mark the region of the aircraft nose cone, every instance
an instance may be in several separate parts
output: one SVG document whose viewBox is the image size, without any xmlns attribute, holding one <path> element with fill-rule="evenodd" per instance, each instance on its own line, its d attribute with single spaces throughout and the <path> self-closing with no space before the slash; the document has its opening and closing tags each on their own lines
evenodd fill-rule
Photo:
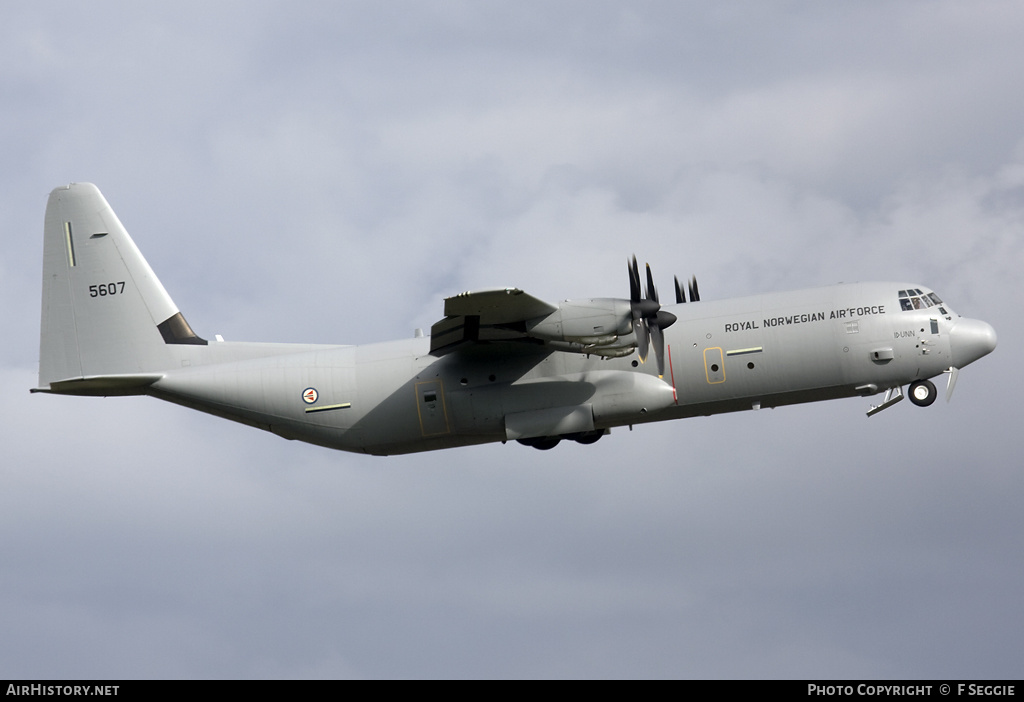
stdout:
<svg viewBox="0 0 1024 702">
<path fill-rule="evenodd" d="M 960 319 L 950 331 L 950 341 L 953 364 L 955 368 L 961 368 L 992 352 L 997 344 L 997 336 L 992 326 L 980 320 L 970 319 Z"/>
</svg>

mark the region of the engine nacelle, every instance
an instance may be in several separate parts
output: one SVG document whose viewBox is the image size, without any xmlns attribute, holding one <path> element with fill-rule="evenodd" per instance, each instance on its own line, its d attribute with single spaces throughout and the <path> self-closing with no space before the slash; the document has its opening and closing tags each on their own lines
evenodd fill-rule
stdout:
<svg viewBox="0 0 1024 702">
<path fill-rule="evenodd" d="M 527 334 L 535 338 L 556 342 L 570 342 L 593 348 L 593 353 L 599 354 L 602 347 L 620 348 L 627 345 L 630 349 L 636 345 L 632 333 L 632 317 L 631 306 L 628 300 L 609 298 L 569 300 L 560 303 L 557 310 L 546 316 L 527 322 Z"/>
</svg>

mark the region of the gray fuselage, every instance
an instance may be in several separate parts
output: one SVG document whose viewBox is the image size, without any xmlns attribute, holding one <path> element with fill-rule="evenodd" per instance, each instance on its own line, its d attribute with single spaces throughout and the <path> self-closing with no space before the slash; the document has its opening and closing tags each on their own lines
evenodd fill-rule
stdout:
<svg viewBox="0 0 1024 702">
<path fill-rule="evenodd" d="M 308 346 L 217 342 L 185 349 L 194 357 L 188 367 L 166 373 L 147 390 L 153 396 L 272 431 L 282 436 L 343 450 L 383 454 L 407 453 L 533 436 L 558 436 L 588 429 L 586 415 L 593 417 L 589 430 L 875 393 L 935 375 L 975 359 L 953 358 L 955 329 L 975 323 L 954 315 L 947 306 L 902 310 L 897 295 L 900 290 L 920 288 L 912 284 L 865 283 L 666 306 L 679 320 L 665 332 L 668 360 L 664 378 L 659 380 L 652 359 L 640 364 L 637 355 L 608 359 L 517 343 L 470 345 L 441 357 L 430 356 L 428 337 L 361 346 Z M 517 435 L 509 428 L 528 427 Z"/>
</svg>

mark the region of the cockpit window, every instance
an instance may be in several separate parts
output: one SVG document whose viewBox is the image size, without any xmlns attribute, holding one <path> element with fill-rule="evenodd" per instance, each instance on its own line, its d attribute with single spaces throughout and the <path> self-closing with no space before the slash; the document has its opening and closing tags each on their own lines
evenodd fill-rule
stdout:
<svg viewBox="0 0 1024 702">
<path fill-rule="evenodd" d="M 925 309 L 942 304 L 941 299 L 934 293 L 926 293 L 919 289 L 899 290 L 899 298 L 901 309 L 905 311 Z"/>
</svg>

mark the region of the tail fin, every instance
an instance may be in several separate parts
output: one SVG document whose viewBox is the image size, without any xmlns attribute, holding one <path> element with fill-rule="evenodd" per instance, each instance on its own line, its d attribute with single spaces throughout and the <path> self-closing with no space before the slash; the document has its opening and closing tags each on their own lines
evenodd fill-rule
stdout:
<svg viewBox="0 0 1024 702">
<path fill-rule="evenodd" d="M 180 364 L 175 344 L 207 344 L 195 335 L 97 187 L 84 183 L 59 187 L 50 193 L 44 227 L 43 286 L 39 379 L 37 391 L 73 394 L 136 394 L 160 377 L 160 372 Z"/>
</svg>

